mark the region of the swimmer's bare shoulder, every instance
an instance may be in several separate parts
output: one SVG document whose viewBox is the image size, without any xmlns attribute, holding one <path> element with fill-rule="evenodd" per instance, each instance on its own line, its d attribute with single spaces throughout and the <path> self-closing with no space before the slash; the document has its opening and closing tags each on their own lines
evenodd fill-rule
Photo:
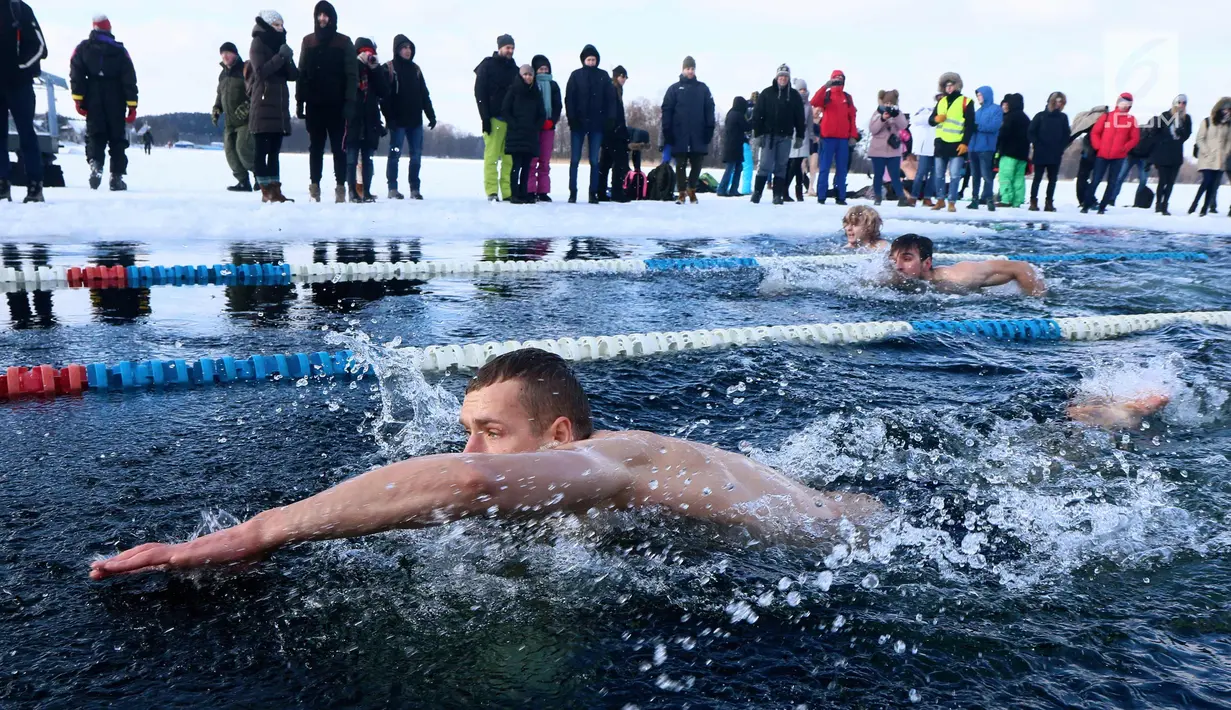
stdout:
<svg viewBox="0 0 1231 710">
<path fill-rule="evenodd" d="M 833 520 L 845 517 L 861 520 L 880 510 L 881 506 L 874 498 L 861 494 L 834 494 L 813 489 L 745 456 L 704 444 L 642 431 L 597 432 L 590 441 L 571 443 L 568 448 L 591 451 L 622 463 L 629 477 L 629 500 L 621 502 L 634 507 L 663 506 L 685 516 L 760 529 L 781 528 L 792 519 Z"/>
</svg>

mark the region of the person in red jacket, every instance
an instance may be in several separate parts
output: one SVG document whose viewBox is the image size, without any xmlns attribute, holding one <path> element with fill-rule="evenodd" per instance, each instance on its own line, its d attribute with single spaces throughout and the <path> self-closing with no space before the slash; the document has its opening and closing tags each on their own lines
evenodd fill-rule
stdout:
<svg viewBox="0 0 1231 710">
<path fill-rule="evenodd" d="M 1124 160 L 1141 139 L 1137 121 L 1130 113 L 1133 101 L 1131 93 L 1126 92 L 1121 94 L 1117 102 L 1115 111 L 1109 112 L 1099 119 L 1092 128 L 1090 141 L 1096 155 L 1092 179 L 1081 208 L 1081 213 L 1087 213 L 1094 203 L 1097 188 L 1106 173 L 1108 181 L 1097 213 L 1104 215 L 1111 199 L 1116 193 Z"/>
<path fill-rule="evenodd" d="M 830 81 L 817 91 L 810 101 L 811 106 L 818 108 L 823 112 L 820 120 L 821 152 L 819 163 L 819 184 L 816 188 L 819 204 L 825 204 L 829 186 L 829 172 L 835 161 L 838 169 L 834 179 L 837 205 L 846 205 L 846 180 L 849 163 L 849 150 L 858 142 L 859 132 L 856 123 L 856 109 L 850 94 L 844 91 L 845 75 L 841 70 L 833 70 Z"/>
</svg>

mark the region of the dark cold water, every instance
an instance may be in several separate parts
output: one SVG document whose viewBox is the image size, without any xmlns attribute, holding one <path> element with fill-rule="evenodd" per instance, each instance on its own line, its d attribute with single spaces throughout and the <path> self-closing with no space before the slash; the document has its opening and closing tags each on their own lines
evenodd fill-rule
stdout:
<svg viewBox="0 0 1231 710">
<path fill-rule="evenodd" d="M 578 365 L 602 428 L 637 427 L 743 450 L 817 487 L 874 493 L 893 514 L 889 522 L 808 548 L 768 546 L 738 533 L 646 512 L 515 525 L 488 521 L 295 547 L 248 571 L 87 581 L 90 560 L 148 540 L 184 540 L 407 455 L 460 449 L 456 411 L 465 375 L 419 377 L 391 341 L 409 345 L 742 325 L 926 318 L 1058 316 L 1231 308 L 1226 279 L 1231 253 L 1216 237 L 1036 229 L 1017 224 L 927 227 L 945 251 L 1028 252 L 1203 250 L 1212 262 L 1047 265 L 1048 297 L 906 295 L 863 284 L 856 269 L 628 277 L 561 275 L 255 287 L 193 287 L 6 294 L 0 365 L 356 349 L 377 363 L 381 377 L 109 394 L 3 404 L 0 411 L 9 438 L 0 451 L 0 707 L 697 707 L 1231 707 L 1231 332 L 1185 324 L 1113 342 L 1020 344 L 931 338 L 851 348 L 765 347 Z M 475 258 L 591 258 L 822 253 L 840 242 L 836 233 L 810 238 L 477 241 L 443 244 L 403 237 L 356 241 L 78 243 L 67 240 L 0 245 L 4 265 Z M 1065 405 L 1076 396 L 1135 392 L 1143 388 L 1167 391 L 1173 403 L 1137 433 L 1109 433 L 1064 421 Z"/>
</svg>

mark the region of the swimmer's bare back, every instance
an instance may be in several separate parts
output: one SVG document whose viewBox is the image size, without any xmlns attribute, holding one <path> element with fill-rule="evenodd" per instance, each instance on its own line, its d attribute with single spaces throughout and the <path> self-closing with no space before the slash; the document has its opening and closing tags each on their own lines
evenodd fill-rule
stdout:
<svg viewBox="0 0 1231 710">
<path fill-rule="evenodd" d="M 1026 262 L 1003 260 L 974 261 L 960 262 L 948 266 L 936 267 L 932 270 L 930 280 L 937 289 L 949 293 L 968 293 L 983 288 L 992 287 L 1014 282 L 1018 284 L 1023 294 L 1030 296 L 1042 296 L 1046 291 L 1045 283 L 1034 268 Z"/>
<path fill-rule="evenodd" d="M 666 508 L 684 516 L 744 527 L 761 535 L 789 534 L 816 521 L 831 521 L 846 517 L 858 523 L 881 508 L 873 498 L 857 494 L 832 495 L 811 489 L 743 456 L 708 446 L 644 432 L 601 432 L 590 439 L 536 452 L 511 454 L 447 454 L 410 459 L 367 472 L 304 500 L 260 513 L 244 523 L 182 544 L 147 543 L 91 565 L 90 577 L 95 579 L 156 569 L 179 569 L 248 563 L 284 546 L 305 541 L 354 537 L 398 529 L 433 526 L 468 517 L 528 518 L 563 512 L 582 513 L 591 509 Z"/>
</svg>

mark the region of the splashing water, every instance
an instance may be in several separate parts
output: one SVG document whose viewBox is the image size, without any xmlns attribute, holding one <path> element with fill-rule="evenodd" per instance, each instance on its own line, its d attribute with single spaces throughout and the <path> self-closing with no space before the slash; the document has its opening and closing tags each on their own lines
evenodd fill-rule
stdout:
<svg viewBox="0 0 1231 710">
<path fill-rule="evenodd" d="M 439 384 L 429 384 L 422 374 L 419 351 L 414 348 L 402 348 L 400 337 L 386 344 L 374 343 L 366 333 L 351 331 L 344 333 L 328 333 L 326 341 L 353 351 L 358 363 L 372 365 L 375 378 L 371 374 L 359 376 L 352 386 L 370 386 L 372 391 L 379 396 L 379 407 L 369 424 L 383 458 L 389 462 L 437 451 L 459 439 L 458 415 L 461 407 L 458 399 Z"/>
</svg>

